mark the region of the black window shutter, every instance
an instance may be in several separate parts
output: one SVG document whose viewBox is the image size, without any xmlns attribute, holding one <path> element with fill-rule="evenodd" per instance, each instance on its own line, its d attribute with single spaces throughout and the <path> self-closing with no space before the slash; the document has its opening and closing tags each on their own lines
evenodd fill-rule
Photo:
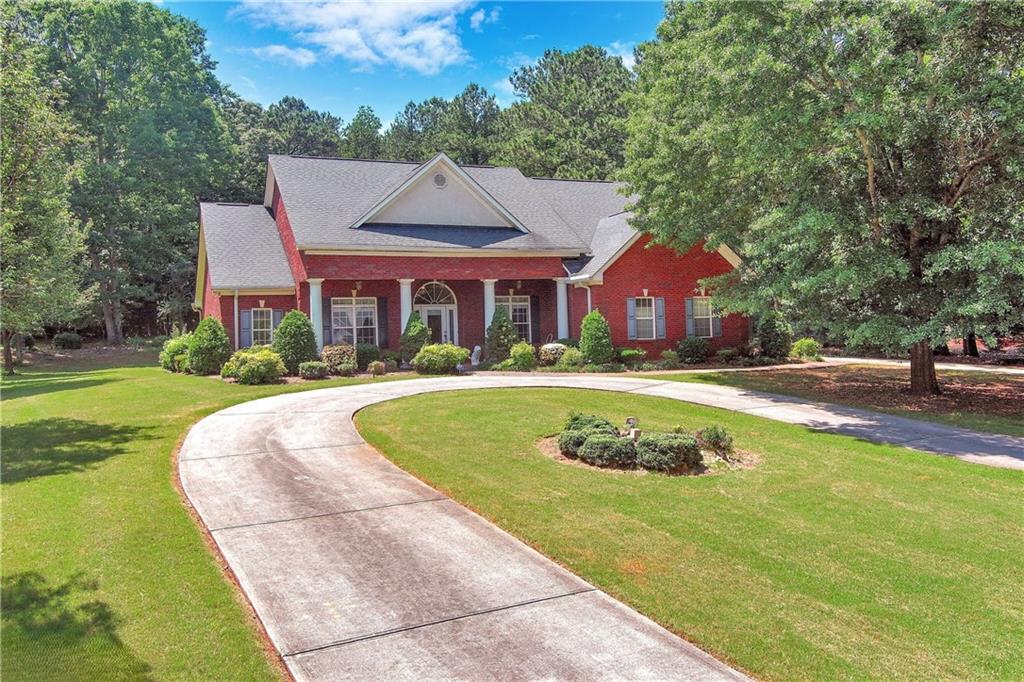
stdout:
<svg viewBox="0 0 1024 682">
<path fill-rule="evenodd" d="M 535 295 L 530 295 L 530 318 L 532 342 L 538 343 L 542 342 L 540 324 L 540 307 L 539 296 Z"/>
<path fill-rule="evenodd" d="M 389 347 L 388 308 L 388 301 L 386 297 L 379 297 L 377 300 L 377 315 L 378 345 L 381 349 Z"/>
<path fill-rule="evenodd" d="M 331 298 L 325 295 L 322 299 L 322 309 L 321 313 L 322 319 L 322 327 L 323 345 L 330 345 L 333 343 L 332 336 L 332 317 Z"/>
</svg>

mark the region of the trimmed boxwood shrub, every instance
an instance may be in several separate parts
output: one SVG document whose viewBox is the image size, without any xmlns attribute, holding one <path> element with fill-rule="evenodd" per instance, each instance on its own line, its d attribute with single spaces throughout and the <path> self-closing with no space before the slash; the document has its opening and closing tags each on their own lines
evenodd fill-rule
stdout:
<svg viewBox="0 0 1024 682">
<path fill-rule="evenodd" d="M 595 310 L 586 315 L 582 321 L 579 348 L 586 363 L 599 365 L 613 362 L 615 358 L 615 350 L 612 344 L 610 329 L 607 321 L 599 311 Z"/>
<path fill-rule="evenodd" d="M 81 349 L 83 341 L 81 336 L 74 332 L 62 332 L 54 335 L 52 342 L 53 347 L 57 349 Z"/>
<path fill-rule="evenodd" d="M 379 360 L 375 360 L 368 363 L 367 369 L 370 374 L 374 376 L 381 376 L 386 374 L 388 370 L 387 364 L 384 362 Z"/>
<path fill-rule="evenodd" d="M 200 321 L 196 329 L 191 335 L 187 351 L 188 370 L 193 373 L 204 375 L 215 374 L 219 372 L 222 366 L 231 357 L 231 347 L 225 328 L 220 321 L 212 317 L 207 317 Z"/>
<path fill-rule="evenodd" d="M 650 470 L 672 473 L 681 471 L 701 463 L 702 457 L 697 441 L 692 436 L 669 433 L 651 433 L 640 436 L 636 444 L 636 461 L 640 467 Z"/>
<path fill-rule="evenodd" d="M 568 369 L 578 369 L 584 365 L 584 361 L 582 353 L 577 348 L 571 347 L 567 347 L 563 352 L 555 365 L 556 368 L 565 370 Z"/>
<path fill-rule="evenodd" d="M 289 374 L 297 374 L 300 363 L 318 360 L 315 334 L 311 323 L 308 317 L 300 311 L 293 310 L 286 314 L 274 332 L 273 342 L 271 348 L 281 357 Z"/>
<path fill-rule="evenodd" d="M 335 344 L 333 345 L 325 345 L 321 352 L 320 360 L 325 363 L 329 374 L 339 376 L 349 376 L 355 373 L 357 369 L 357 353 L 355 347 L 349 344 Z"/>
<path fill-rule="evenodd" d="M 190 341 L 191 334 L 186 333 L 168 339 L 164 342 L 163 347 L 159 355 L 159 364 L 164 369 L 173 372 L 183 372 L 187 371 L 187 362 L 184 368 L 179 360 L 179 356 L 183 356 L 187 361 L 187 352 Z"/>
<path fill-rule="evenodd" d="M 759 322 L 757 336 L 762 355 L 775 358 L 783 358 L 788 355 L 792 345 L 792 330 L 789 324 L 780 312 L 773 310 L 764 315 Z"/>
<path fill-rule="evenodd" d="M 636 463 L 636 453 L 634 443 L 631 439 L 599 433 L 590 435 L 578 450 L 578 457 L 585 462 L 597 466 L 634 467 Z"/>
<path fill-rule="evenodd" d="M 792 345 L 789 353 L 790 357 L 803 359 L 820 360 L 821 356 L 822 346 L 815 338 L 806 337 L 795 341 Z"/>
<path fill-rule="evenodd" d="M 620 363 L 608 363 L 604 364 L 590 364 L 584 365 L 583 370 L 584 372 L 595 373 L 619 373 L 625 371 L 625 366 Z"/>
<path fill-rule="evenodd" d="M 709 353 L 709 345 L 707 339 L 698 337 L 687 337 L 680 340 L 677 344 L 677 351 L 679 360 L 684 363 L 689 364 L 697 364 L 705 362 Z"/>
<path fill-rule="evenodd" d="M 572 412 L 567 419 L 564 428 L 567 430 L 591 429 L 617 436 L 618 431 L 613 423 L 606 418 L 591 414 Z"/>
<path fill-rule="evenodd" d="M 380 359 L 380 350 L 376 345 L 365 343 L 357 343 L 356 348 L 357 364 L 360 370 L 366 370 L 371 362 L 376 361 Z"/>
<path fill-rule="evenodd" d="M 534 347 L 529 342 L 520 342 L 513 345 L 510 351 L 509 357 L 504 361 L 495 366 L 495 369 L 505 369 L 517 371 L 530 371 L 535 367 L 536 363 L 534 352 Z"/>
<path fill-rule="evenodd" d="M 485 356 L 490 363 L 499 363 L 509 358 L 512 348 L 518 343 L 518 334 L 505 308 L 497 308 L 487 329 L 485 344 Z"/>
<path fill-rule="evenodd" d="M 580 429 L 568 429 L 563 431 L 559 434 L 558 441 L 559 451 L 565 456 L 574 458 L 578 456 L 579 449 L 589 436 L 597 434 L 593 429 L 582 428 Z"/>
<path fill-rule="evenodd" d="M 469 350 L 450 344 L 428 344 L 421 349 L 412 360 L 411 364 L 418 373 L 425 374 L 451 374 L 456 372 L 459 365 L 467 363 L 471 354 Z"/>
<path fill-rule="evenodd" d="M 239 350 L 225 363 L 221 370 L 221 376 L 227 378 L 234 378 L 241 384 L 253 385 L 277 382 L 287 371 L 280 355 L 267 346 L 259 346 Z"/>
<path fill-rule="evenodd" d="M 623 348 L 618 350 L 617 354 L 620 362 L 629 368 L 635 368 L 642 364 L 647 354 L 646 350 L 638 348 Z"/>
<path fill-rule="evenodd" d="M 405 329 L 400 338 L 400 360 L 404 363 L 410 363 L 415 356 L 427 343 L 430 337 L 430 331 L 423 321 L 418 313 L 414 311 L 409 316 Z"/>
<path fill-rule="evenodd" d="M 739 350 L 735 348 L 722 348 L 717 350 L 715 354 L 717 361 L 724 363 L 730 363 L 739 358 Z"/>
<path fill-rule="evenodd" d="M 303 362 L 299 366 L 299 376 L 304 379 L 324 379 L 327 375 L 327 366 L 324 362 L 318 361 Z"/>
</svg>

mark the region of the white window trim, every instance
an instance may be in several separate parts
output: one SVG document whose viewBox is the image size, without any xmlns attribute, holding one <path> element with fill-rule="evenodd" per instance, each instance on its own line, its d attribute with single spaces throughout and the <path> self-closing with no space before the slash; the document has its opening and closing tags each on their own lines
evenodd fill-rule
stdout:
<svg viewBox="0 0 1024 682">
<path fill-rule="evenodd" d="M 634 297 L 634 318 L 636 333 L 636 340 L 657 340 L 657 328 L 655 302 L 655 297 L 649 296 L 643 296 L 639 297 Z M 651 321 L 651 336 L 641 336 L 638 322 L 642 319 Z M 644 300 L 650 301 L 650 316 L 641 318 L 639 314 L 640 308 L 637 302 Z"/>
<path fill-rule="evenodd" d="M 250 325 L 251 345 L 255 346 L 260 345 L 268 345 L 272 344 L 275 331 L 273 321 L 273 309 L 264 307 L 262 308 L 252 308 L 250 311 Z M 257 343 L 256 336 L 256 312 L 265 312 L 268 314 L 269 330 L 269 339 L 267 344 L 263 344 Z"/>
<path fill-rule="evenodd" d="M 692 296 L 694 312 L 693 316 L 695 335 L 696 338 L 714 338 L 714 319 L 719 317 L 716 313 L 714 308 L 711 304 L 711 297 L 707 296 Z M 708 335 L 697 334 L 697 319 L 708 319 Z M 697 315 L 697 301 L 707 301 L 708 307 L 708 315 Z"/>
<path fill-rule="evenodd" d="M 531 299 L 529 295 L 517 296 L 508 295 L 510 296 L 495 296 L 495 310 L 499 307 L 504 307 L 510 320 L 513 320 L 512 309 L 513 304 L 518 306 L 525 304 L 527 315 L 527 321 L 526 325 L 527 333 L 523 340 L 529 343 L 533 343 L 532 336 L 532 314 Z M 514 320 L 513 325 L 515 326 Z"/>
<path fill-rule="evenodd" d="M 373 345 L 379 346 L 380 337 L 379 332 L 378 301 L 377 297 L 330 297 L 330 323 L 332 339 L 335 335 L 335 330 L 342 328 L 334 326 L 334 313 L 337 308 L 349 308 L 352 324 L 352 345 L 362 343 L 358 339 L 358 330 L 366 327 L 360 327 L 357 323 L 358 319 L 357 314 L 357 308 L 368 308 L 372 307 L 374 319 L 373 331 L 374 335 Z M 356 303 L 360 300 L 366 303 Z M 373 304 L 369 303 L 372 299 Z"/>
</svg>

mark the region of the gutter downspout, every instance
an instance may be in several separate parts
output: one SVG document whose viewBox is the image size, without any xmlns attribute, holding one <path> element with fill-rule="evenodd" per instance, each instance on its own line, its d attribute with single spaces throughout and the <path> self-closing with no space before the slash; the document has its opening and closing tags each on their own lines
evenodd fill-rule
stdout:
<svg viewBox="0 0 1024 682">
<path fill-rule="evenodd" d="M 587 307 L 588 315 L 592 310 L 592 303 L 591 288 L 589 284 L 583 285 L 586 290 L 587 294 Z"/>
<path fill-rule="evenodd" d="M 239 350 L 239 316 L 238 301 L 239 293 L 238 289 L 234 289 L 233 307 L 234 329 L 234 344 L 235 350 Z"/>
</svg>

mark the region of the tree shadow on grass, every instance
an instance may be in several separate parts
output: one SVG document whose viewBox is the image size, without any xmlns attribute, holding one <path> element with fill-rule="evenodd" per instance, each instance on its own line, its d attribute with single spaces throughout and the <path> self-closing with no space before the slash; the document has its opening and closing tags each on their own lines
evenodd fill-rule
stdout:
<svg viewBox="0 0 1024 682">
<path fill-rule="evenodd" d="M 4 577 L 2 584 L 2 621 L 4 645 L 0 672 L 4 679 L 148 679 L 151 667 L 134 655 L 117 635 L 118 619 L 107 603 L 87 597 L 98 589 L 98 582 L 87 580 L 77 573 L 60 585 L 52 585 L 38 572 L 24 572 Z"/>
<path fill-rule="evenodd" d="M 65 390 L 81 389 L 122 380 L 114 377 L 90 377 L 88 373 L 48 373 L 46 374 L 34 374 L 5 379 L 0 394 L 0 398 L 4 401 Z"/>
<path fill-rule="evenodd" d="M 84 471 L 109 458 L 126 452 L 128 442 L 152 438 L 147 434 L 148 428 L 114 425 L 67 418 L 53 418 L 16 424 L 3 427 L 3 455 L 0 461 L 0 482 L 5 485 L 45 476 Z"/>
</svg>

